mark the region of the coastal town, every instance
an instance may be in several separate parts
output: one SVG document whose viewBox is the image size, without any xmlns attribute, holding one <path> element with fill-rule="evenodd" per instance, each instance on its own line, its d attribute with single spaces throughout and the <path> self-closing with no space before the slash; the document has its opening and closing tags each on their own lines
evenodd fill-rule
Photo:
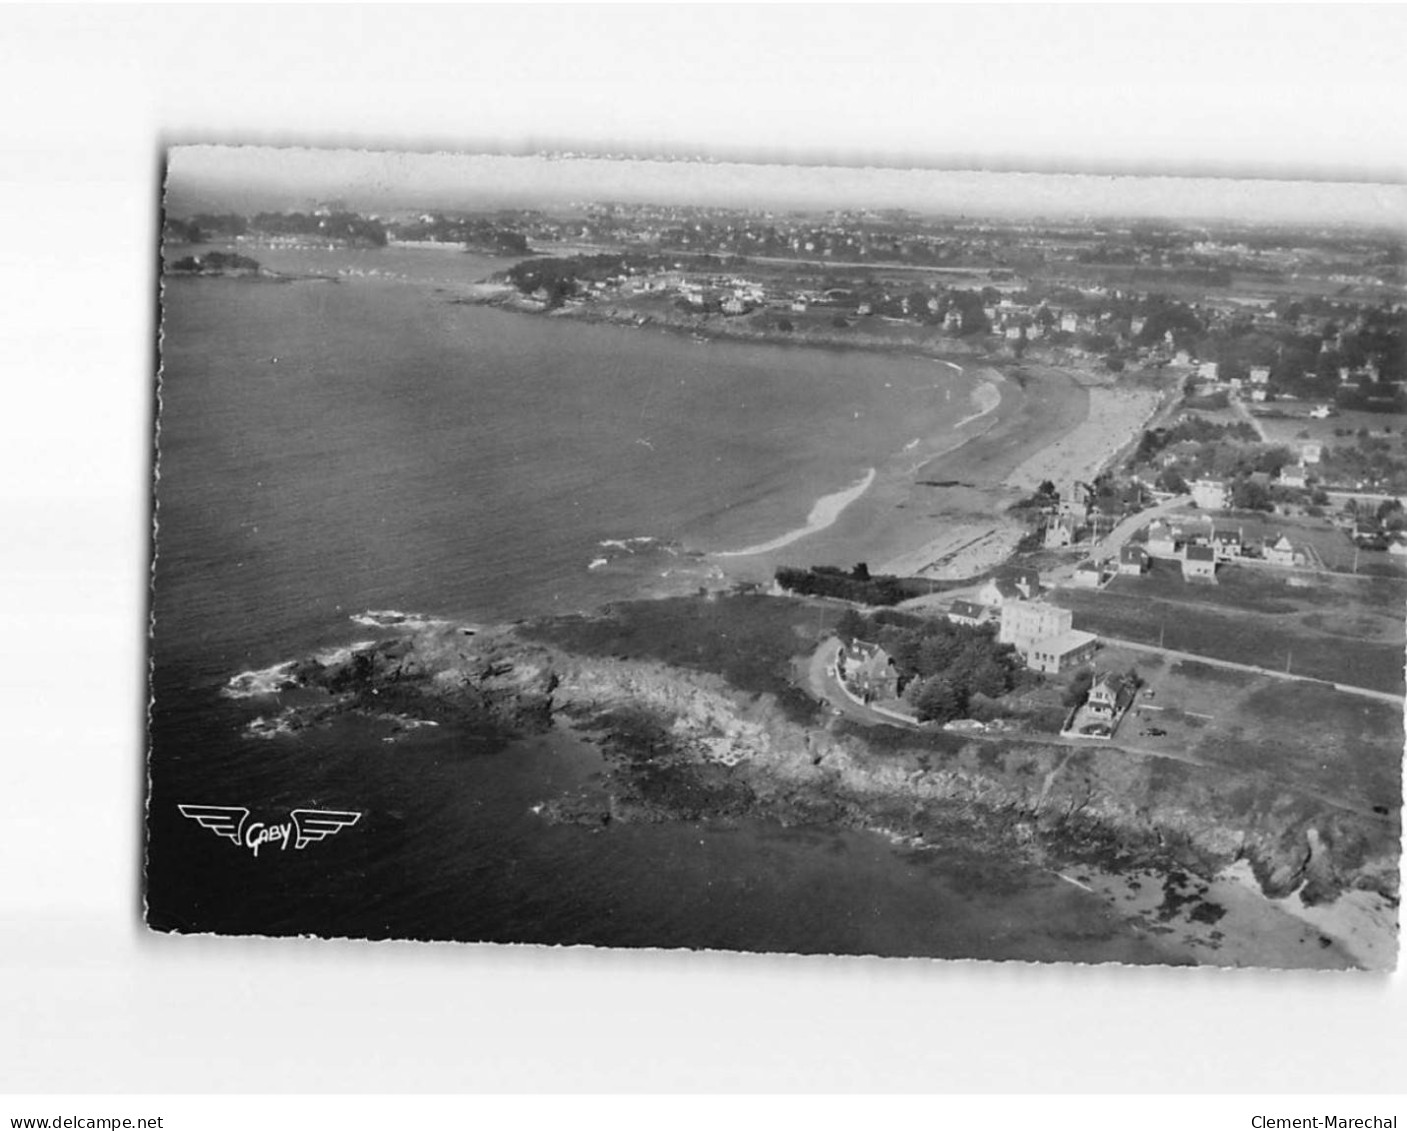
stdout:
<svg viewBox="0 0 1407 1131">
<path fill-rule="evenodd" d="M 960 442 L 864 479 L 820 522 L 760 545 L 713 554 L 696 598 L 716 605 L 783 599 L 816 611 L 814 634 L 785 681 L 830 712 L 831 724 L 935 752 L 946 739 L 1006 760 L 1036 748 L 1054 760 L 1036 806 L 1093 751 L 1160 773 L 1189 773 L 1237 783 L 1222 795 L 1224 824 L 1270 825 L 1294 864 L 1254 862 L 1259 887 L 1287 899 L 1368 966 L 1382 962 L 1397 893 L 1389 873 L 1401 814 L 1402 608 L 1407 595 L 1407 325 L 1401 241 L 1389 233 L 1327 228 L 933 218 L 898 210 L 808 215 L 693 207 L 585 203 L 560 210 L 361 215 L 335 200 L 290 213 L 206 214 L 167 219 L 168 273 L 278 276 L 255 263 L 262 249 L 345 248 L 472 253 L 505 259 L 504 267 L 447 292 L 450 301 L 687 336 L 698 343 L 733 340 L 876 351 L 931 358 L 974 378 L 973 411 L 956 422 Z M 889 514 L 843 566 L 827 559 L 826 529 L 860 496 Z M 711 739 L 700 756 L 735 774 L 747 772 L 748 751 Z M 394 266 L 354 269 L 394 278 Z"/>
</svg>

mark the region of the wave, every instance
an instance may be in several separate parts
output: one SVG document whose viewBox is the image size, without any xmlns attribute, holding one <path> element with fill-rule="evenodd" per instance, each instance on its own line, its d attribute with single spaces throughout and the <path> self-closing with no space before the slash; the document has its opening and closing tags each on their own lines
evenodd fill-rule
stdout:
<svg viewBox="0 0 1407 1131">
<path fill-rule="evenodd" d="M 877 473 L 875 468 L 870 468 L 864 478 L 845 490 L 821 497 L 812 508 L 805 526 L 791 531 L 770 541 L 738 550 L 717 552 L 715 556 L 722 557 L 747 556 L 774 551 L 833 525 L 848 506 L 862 496 L 875 481 Z"/>
<path fill-rule="evenodd" d="M 230 678 L 222 690 L 223 696 L 236 699 L 273 695 L 297 685 L 292 674 L 296 661 L 286 661 L 265 669 L 242 672 Z"/>
<path fill-rule="evenodd" d="M 246 725 L 243 732 L 245 737 L 269 740 L 285 735 L 293 734 L 298 729 L 295 725 L 296 713 L 291 707 L 272 718 L 257 717 Z"/>
<path fill-rule="evenodd" d="M 593 559 L 588 564 L 587 568 L 590 570 L 600 569 L 609 564 L 609 559 L 605 557 L 598 557 Z"/>
<path fill-rule="evenodd" d="M 452 621 L 391 609 L 389 610 L 369 610 L 363 613 L 352 615 L 349 619 L 356 623 L 367 627 L 384 628 L 403 628 L 415 630 L 448 626 Z"/>
<path fill-rule="evenodd" d="M 375 645 L 376 641 L 358 641 L 350 645 L 314 654 L 313 658 L 324 667 L 328 667 L 345 663 L 355 654 Z"/>
<path fill-rule="evenodd" d="M 626 539 L 608 539 L 598 542 L 598 546 L 604 549 L 618 549 L 627 553 L 634 553 L 637 547 L 642 548 L 653 545 L 659 540 L 652 536 L 638 536 Z"/>
<path fill-rule="evenodd" d="M 978 411 L 956 422 L 953 426 L 954 430 L 988 415 L 999 407 L 1002 399 L 1000 391 L 995 382 L 987 381 L 974 388 L 970 396 Z"/>
</svg>

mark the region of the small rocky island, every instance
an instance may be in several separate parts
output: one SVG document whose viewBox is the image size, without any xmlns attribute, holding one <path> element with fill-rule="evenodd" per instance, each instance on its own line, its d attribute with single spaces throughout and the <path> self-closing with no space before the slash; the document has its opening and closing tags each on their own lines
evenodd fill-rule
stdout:
<svg viewBox="0 0 1407 1131">
<path fill-rule="evenodd" d="M 216 251 L 211 251 L 199 256 L 185 256 L 169 264 L 166 269 L 167 274 L 209 277 L 235 277 L 246 278 L 263 277 L 271 274 L 264 270 L 260 263 L 252 258 L 235 253 Z"/>
</svg>

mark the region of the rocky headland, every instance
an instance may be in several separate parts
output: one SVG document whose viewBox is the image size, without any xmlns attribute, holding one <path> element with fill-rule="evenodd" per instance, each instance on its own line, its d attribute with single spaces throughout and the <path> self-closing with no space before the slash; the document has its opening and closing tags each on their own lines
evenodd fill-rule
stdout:
<svg viewBox="0 0 1407 1131">
<path fill-rule="evenodd" d="M 1398 892 L 1397 825 L 1317 803 L 1287 784 L 1169 759 L 1134 757 L 1118 749 L 1071 748 L 1028 738 L 992 738 L 864 725 L 836 717 L 799 690 L 778 694 L 697 666 L 567 645 L 583 639 L 583 617 L 494 628 L 444 625 L 391 630 L 383 639 L 323 660 L 308 658 L 283 667 L 280 687 L 304 693 L 280 715 L 279 730 L 295 731 L 352 711 L 387 720 L 395 728 L 435 723 L 466 728 L 499 750 L 519 737 L 565 726 L 600 745 L 609 769 L 602 791 L 550 800 L 544 810 L 549 820 L 587 824 L 757 816 L 788 824 L 834 824 L 879 831 L 910 845 L 1010 855 L 1057 872 L 1171 876 L 1154 919 L 1189 910 L 1212 934 L 1222 913 L 1208 887 L 1231 869 L 1265 898 L 1323 910 L 1348 893 L 1371 899 L 1389 922 L 1391 939 L 1377 939 L 1374 953 L 1394 952 Z M 1331 946 L 1332 920 L 1320 916 L 1320 946 Z"/>
</svg>

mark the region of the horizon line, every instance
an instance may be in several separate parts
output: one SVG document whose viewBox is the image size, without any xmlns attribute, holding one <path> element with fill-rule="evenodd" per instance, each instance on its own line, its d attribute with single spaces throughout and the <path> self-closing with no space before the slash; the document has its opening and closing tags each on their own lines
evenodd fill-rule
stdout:
<svg viewBox="0 0 1407 1131">
<path fill-rule="evenodd" d="M 531 137 L 512 142 L 501 139 L 411 140 L 342 135 L 317 141 L 304 136 L 274 135 L 243 131 L 217 131 L 186 135 L 185 131 L 172 131 L 159 140 L 161 150 L 202 147 L 379 153 L 431 156 L 601 160 L 863 170 L 955 172 L 1053 176 L 1283 182 L 1311 184 L 1407 185 L 1407 160 L 1395 167 L 1365 164 L 1347 167 L 1260 161 L 1237 164 L 1217 159 L 1152 161 L 1055 157 L 1037 158 L 1004 153 L 919 156 L 891 150 L 844 149 L 683 146 L 665 149 L 644 142 Z"/>
</svg>

